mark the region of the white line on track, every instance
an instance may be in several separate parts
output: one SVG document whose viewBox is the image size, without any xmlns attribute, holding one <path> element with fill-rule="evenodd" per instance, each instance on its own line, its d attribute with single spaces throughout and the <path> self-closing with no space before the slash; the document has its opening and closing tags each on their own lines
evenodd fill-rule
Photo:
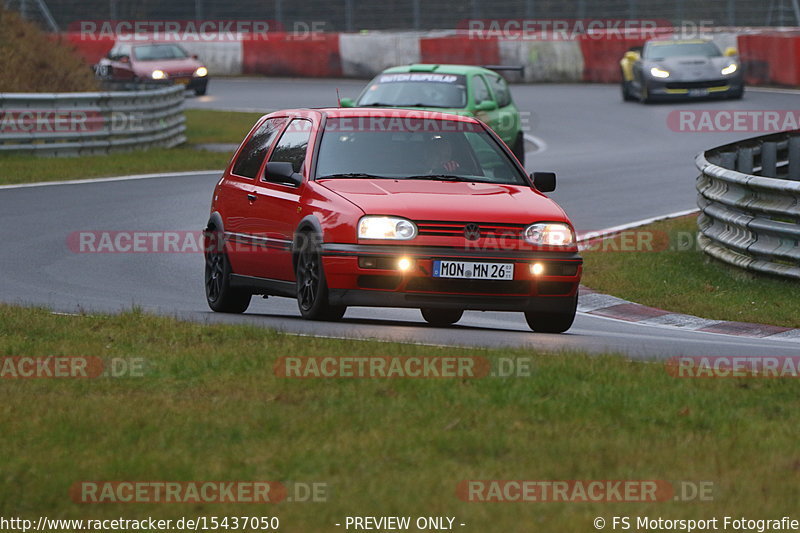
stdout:
<svg viewBox="0 0 800 533">
<path fill-rule="evenodd" d="M 0 190 L 50 186 L 72 185 L 124 181 L 160 178 L 183 177 L 205 174 L 222 174 L 223 170 L 200 170 L 196 171 L 177 172 L 167 173 L 159 173 L 123 176 L 62 181 L 41 182 L 7 185 L 0 186 Z"/>
</svg>

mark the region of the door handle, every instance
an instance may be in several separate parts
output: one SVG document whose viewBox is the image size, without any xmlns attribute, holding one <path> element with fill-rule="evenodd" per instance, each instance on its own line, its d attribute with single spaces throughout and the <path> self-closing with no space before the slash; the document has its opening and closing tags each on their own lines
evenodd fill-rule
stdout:
<svg viewBox="0 0 800 533">
<path fill-rule="evenodd" d="M 252 202 L 256 201 L 257 199 L 257 195 L 252 193 L 248 193 L 247 196 L 248 200 Z"/>
</svg>

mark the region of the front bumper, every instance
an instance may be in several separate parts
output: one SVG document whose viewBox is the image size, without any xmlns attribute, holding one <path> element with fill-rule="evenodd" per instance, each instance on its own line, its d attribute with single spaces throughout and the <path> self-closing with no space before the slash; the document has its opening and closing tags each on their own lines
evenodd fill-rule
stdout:
<svg viewBox="0 0 800 533">
<path fill-rule="evenodd" d="M 324 244 L 320 250 L 329 290 L 329 302 L 335 305 L 420 308 L 424 307 L 492 311 L 534 311 L 567 312 L 573 309 L 582 271 L 582 260 L 576 252 L 493 251 L 424 246 L 403 246 Z M 433 277 L 433 264 L 434 260 L 450 260 L 514 264 L 514 280 L 488 280 Z M 396 266 L 401 258 L 408 260 L 412 266 L 403 272 Z M 541 264 L 542 274 L 533 274 L 529 266 L 533 263 Z M 371 268 L 362 268 L 366 259 L 375 266 Z"/>
<path fill-rule="evenodd" d="M 660 80 L 650 79 L 646 80 L 648 96 L 653 99 L 676 100 L 698 98 L 722 98 L 740 95 L 744 88 L 744 83 L 741 75 L 711 80 L 691 81 Z"/>
</svg>

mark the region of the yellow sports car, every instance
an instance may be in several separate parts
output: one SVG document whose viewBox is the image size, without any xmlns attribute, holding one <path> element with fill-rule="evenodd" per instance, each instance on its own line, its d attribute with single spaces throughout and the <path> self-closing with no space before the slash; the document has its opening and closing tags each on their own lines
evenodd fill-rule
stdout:
<svg viewBox="0 0 800 533">
<path fill-rule="evenodd" d="M 642 47 L 631 48 L 620 61 L 622 76 L 622 96 L 625 101 L 649 102 L 655 100 L 718 97 L 740 99 L 744 94 L 744 85 L 741 66 L 736 48 L 729 48 L 723 53 L 715 43 L 709 40 L 693 39 L 689 40 L 650 40 Z"/>
</svg>

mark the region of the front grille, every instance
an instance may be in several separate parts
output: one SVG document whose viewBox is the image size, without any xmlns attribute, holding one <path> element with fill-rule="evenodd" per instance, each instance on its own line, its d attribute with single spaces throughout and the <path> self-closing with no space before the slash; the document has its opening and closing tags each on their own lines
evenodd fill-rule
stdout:
<svg viewBox="0 0 800 533">
<path fill-rule="evenodd" d="M 437 292 L 471 294 L 516 294 L 521 295 L 530 293 L 530 282 L 526 281 L 488 280 L 434 278 L 420 278 L 410 278 L 406 287 L 406 292 Z"/>
<path fill-rule="evenodd" d="M 478 226 L 480 230 L 480 234 L 482 238 L 508 238 L 521 239 L 526 225 L 516 224 L 488 223 L 456 222 L 422 221 L 416 221 L 420 236 L 437 236 L 464 237 L 465 227 L 469 224 L 474 224 Z"/>
<path fill-rule="evenodd" d="M 683 82 L 670 82 L 666 83 L 666 89 L 685 89 L 718 87 L 727 85 L 727 80 L 705 80 L 707 81 Z"/>
</svg>

